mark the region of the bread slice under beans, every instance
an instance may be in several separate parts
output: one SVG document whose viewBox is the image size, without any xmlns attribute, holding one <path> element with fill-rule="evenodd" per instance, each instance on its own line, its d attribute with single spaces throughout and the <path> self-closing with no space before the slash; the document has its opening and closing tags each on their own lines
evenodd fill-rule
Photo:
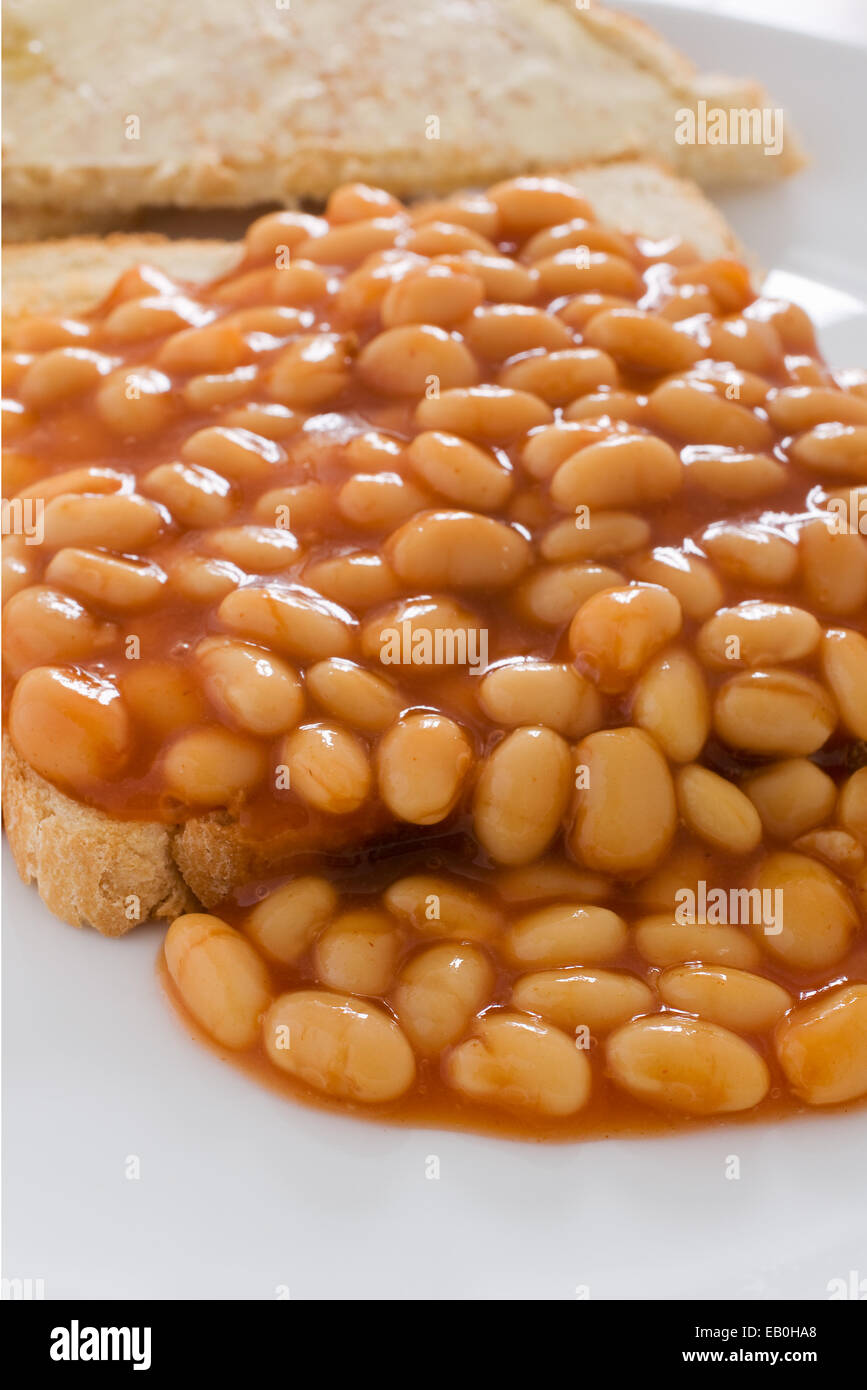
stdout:
<svg viewBox="0 0 867 1390">
<path fill-rule="evenodd" d="M 83 9 L 64 0 L 31 0 L 9 14 L 4 46 L 5 110 L 5 201 L 10 210 L 7 239 L 102 229 L 147 206 L 235 207 L 323 198 L 339 183 L 360 178 L 406 198 L 488 184 L 510 175 L 630 156 L 654 156 L 705 185 L 768 180 L 796 169 L 804 161 L 795 137 L 785 129 L 781 151 L 768 155 L 762 143 L 678 143 L 685 111 L 774 111 L 770 96 L 753 80 L 701 74 L 677 49 L 647 26 L 595 4 L 558 0 L 306 0 L 250 4 L 243 0 L 89 0 Z"/>
<path fill-rule="evenodd" d="M 7 737 L 3 746 L 3 808 L 9 842 L 22 879 L 36 883 L 44 901 L 55 915 L 77 926 L 89 924 L 108 936 L 118 936 L 150 917 L 173 917 L 200 902 L 212 908 L 243 882 L 271 877 L 285 867 L 292 854 L 310 848 L 316 835 L 323 847 L 338 850 L 359 837 L 331 817 L 300 830 L 285 829 L 270 839 L 246 835 L 238 821 L 223 810 L 193 817 L 182 826 L 120 819 L 83 804 L 55 788 L 23 762 Z M 107 238 L 76 238 L 9 248 L 4 258 L 4 296 L 7 320 L 29 313 L 76 314 L 95 305 L 125 268 L 146 262 L 183 281 L 202 282 L 226 272 L 241 254 L 238 244 L 117 235 Z M 604 222 L 657 239 L 677 234 L 691 240 L 704 258 L 737 253 L 737 242 L 720 214 L 693 185 L 672 177 L 653 165 L 629 161 L 618 164 L 578 170 L 568 175 Z M 365 828 L 372 836 L 384 828 L 372 814 Z"/>
</svg>

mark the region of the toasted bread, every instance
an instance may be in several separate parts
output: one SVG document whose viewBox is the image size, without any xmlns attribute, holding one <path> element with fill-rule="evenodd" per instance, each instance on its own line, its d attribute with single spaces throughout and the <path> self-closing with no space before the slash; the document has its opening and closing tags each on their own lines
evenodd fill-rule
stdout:
<svg viewBox="0 0 867 1390">
<path fill-rule="evenodd" d="M 317 4 L 252 6 L 221 0 L 181 7 L 164 0 L 89 0 L 86 17 L 57 0 L 30 0 L 26 8 L 10 10 L 5 43 L 5 193 L 8 239 L 120 227 L 137 210 L 150 206 L 225 207 L 324 198 L 338 184 L 361 178 L 406 198 L 487 184 L 511 175 L 625 157 L 652 156 L 706 185 L 766 180 L 795 170 L 803 161 L 796 138 L 787 131 L 772 155 L 754 134 L 725 143 L 682 138 L 685 113 L 717 108 L 735 112 L 774 112 L 769 97 L 756 82 L 700 74 L 674 47 L 646 26 L 596 5 L 566 0 L 429 0 L 417 7 L 400 0 L 317 0 Z"/>
</svg>

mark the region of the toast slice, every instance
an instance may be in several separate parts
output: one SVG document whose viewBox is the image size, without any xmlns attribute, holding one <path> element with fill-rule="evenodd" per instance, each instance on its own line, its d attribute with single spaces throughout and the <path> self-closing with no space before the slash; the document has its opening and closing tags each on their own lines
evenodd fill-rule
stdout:
<svg viewBox="0 0 867 1390">
<path fill-rule="evenodd" d="M 58 0 L 28 0 L 27 7 L 9 4 L 5 40 L 5 193 L 8 239 L 114 228 L 146 206 L 233 207 L 323 199 L 336 185 L 359 178 L 407 198 L 488 184 L 508 176 L 649 154 L 705 185 L 767 180 L 800 167 L 801 149 L 760 85 L 752 81 L 701 74 L 672 45 L 640 23 L 583 0 L 428 0 L 420 7 L 397 0 L 317 0 L 316 4 L 239 5 L 238 0 L 201 0 L 182 8 L 168 0 L 89 0 L 86 17 Z M 701 113 L 734 112 L 727 144 L 702 138 Z M 775 123 L 773 151 L 761 126 L 763 111 Z"/>
<path fill-rule="evenodd" d="M 290 855 L 305 847 L 292 830 L 264 840 L 246 835 L 238 822 L 221 810 L 193 817 L 182 826 L 120 819 L 80 802 L 49 784 L 20 758 L 7 737 L 3 749 L 3 809 L 9 841 L 21 878 L 36 885 L 52 913 L 76 926 L 90 924 L 105 935 L 118 936 L 151 916 L 172 918 L 199 902 L 212 908 L 243 882 L 276 875 Z M 105 239 L 79 238 L 11 247 L 4 259 L 4 293 L 7 324 L 25 313 L 78 314 L 97 304 L 123 270 L 146 261 L 183 282 L 202 282 L 224 274 L 241 255 L 233 243 L 116 235 Z M 705 259 L 738 253 L 737 241 L 721 215 L 694 186 L 646 163 L 624 163 L 574 171 L 569 177 L 603 221 L 657 240 L 677 235 L 688 238 Z M 347 835 L 336 828 L 330 848 L 339 851 Z"/>
</svg>

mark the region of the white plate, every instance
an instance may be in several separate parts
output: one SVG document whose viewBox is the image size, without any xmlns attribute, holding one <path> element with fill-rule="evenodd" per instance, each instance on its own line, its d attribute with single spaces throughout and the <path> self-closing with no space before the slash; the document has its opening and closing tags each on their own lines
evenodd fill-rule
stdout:
<svg viewBox="0 0 867 1390">
<path fill-rule="evenodd" d="M 21 887 L 5 850 L 5 1276 L 43 1280 L 46 1297 L 266 1299 L 282 1296 L 326 1299 L 571 1298 L 825 1298 L 828 1282 L 864 1265 L 863 1175 L 867 1166 L 867 1115 L 815 1117 L 778 1126 L 730 1128 L 665 1139 L 545 1146 L 363 1124 L 288 1103 L 250 1081 L 185 1036 L 153 977 L 161 930 L 147 927 L 116 943 L 53 921 L 32 890 Z M 787 103 L 815 158 L 812 169 L 786 187 L 726 198 L 725 209 L 766 266 L 827 287 L 817 300 L 826 348 L 835 363 L 856 363 L 863 352 L 867 275 L 854 228 L 865 225 L 859 139 L 867 54 L 800 35 L 656 6 L 633 6 L 706 65 L 761 74 L 770 91 Z M 440 1159 L 440 1178 L 427 1178 L 429 1155 Z M 726 1178 L 732 1155 L 740 1159 L 740 1179 Z M 138 1180 L 125 1176 L 132 1155 L 141 1162 Z"/>
</svg>

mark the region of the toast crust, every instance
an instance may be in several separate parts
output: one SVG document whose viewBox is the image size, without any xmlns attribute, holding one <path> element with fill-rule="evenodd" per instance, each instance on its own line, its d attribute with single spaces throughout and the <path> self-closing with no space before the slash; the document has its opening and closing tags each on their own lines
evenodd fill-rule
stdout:
<svg viewBox="0 0 867 1390">
<path fill-rule="evenodd" d="M 64 794 L 22 761 L 7 736 L 3 742 L 3 807 L 10 844 L 21 878 L 35 884 L 51 912 L 76 926 L 88 923 L 107 936 L 120 936 L 150 916 L 171 918 L 196 906 L 215 907 L 243 883 L 276 875 L 298 853 L 323 844 L 323 832 L 328 829 L 330 850 L 359 843 L 359 827 L 316 821 L 266 837 L 248 831 L 226 811 L 193 817 L 180 826 L 115 818 Z M 159 235 L 114 235 L 107 238 L 83 237 L 10 247 L 3 260 L 6 323 L 28 313 L 76 314 L 95 306 L 122 271 L 144 261 L 185 282 L 205 281 L 226 272 L 241 256 L 240 244 L 220 241 L 170 240 Z M 561 174 L 573 181 L 605 221 L 656 239 L 682 233 L 707 257 L 738 253 L 737 242 L 723 218 L 698 189 L 648 162 L 625 161 Z M 365 835 L 377 835 L 387 822 L 370 814 L 363 827 Z"/>
<path fill-rule="evenodd" d="M 30 0 L 26 30 L 42 37 L 43 66 L 11 68 L 7 86 L 6 200 L 13 211 L 9 237 L 99 226 L 108 215 L 117 222 L 144 206 L 241 207 L 272 200 L 323 199 L 340 183 L 362 179 L 406 198 L 489 184 L 516 174 L 637 155 L 661 158 L 705 184 L 760 181 L 794 172 L 804 161 L 796 138 L 788 133 L 782 153 L 770 160 L 757 145 L 677 145 L 674 113 L 704 100 L 735 108 L 768 106 L 771 100 L 756 82 L 702 75 L 666 40 L 640 23 L 594 5 L 577 10 L 572 0 L 469 0 L 458 8 L 446 0 L 431 0 L 420 12 L 394 0 L 338 0 L 253 18 L 234 0 L 211 0 L 191 54 L 181 49 L 183 73 L 155 45 L 154 35 L 177 23 L 177 8 L 152 3 L 145 24 L 136 0 L 113 0 L 110 19 L 92 4 L 90 32 L 69 23 L 57 0 Z M 189 63 L 226 79 L 224 99 L 204 106 L 190 100 Z M 92 83 L 101 119 L 75 93 Z M 332 23 L 337 19 L 353 43 L 335 44 Z M 130 114 L 141 123 L 134 140 L 123 137 Z M 441 122 L 437 138 L 430 138 L 426 124 L 434 116 Z"/>
</svg>

